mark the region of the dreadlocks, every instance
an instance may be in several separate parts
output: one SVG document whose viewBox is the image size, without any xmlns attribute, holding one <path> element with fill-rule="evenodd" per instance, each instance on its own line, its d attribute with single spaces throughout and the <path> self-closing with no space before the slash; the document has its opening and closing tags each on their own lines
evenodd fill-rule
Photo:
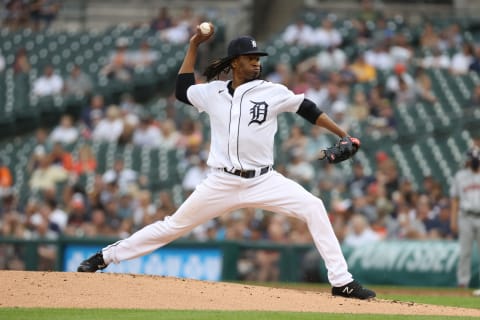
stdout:
<svg viewBox="0 0 480 320">
<path fill-rule="evenodd" d="M 229 57 L 225 57 L 227 58 L 218 59 L 214 60 L 210 65 L 209 64 L 203 74 L 207 79 L 207 81 L 209 81 L 215 78 L 218 78 L 221 73 L 227 73 L 229 72 L 231 67 L 230 64 L 233 58 Z"/>
</svg>

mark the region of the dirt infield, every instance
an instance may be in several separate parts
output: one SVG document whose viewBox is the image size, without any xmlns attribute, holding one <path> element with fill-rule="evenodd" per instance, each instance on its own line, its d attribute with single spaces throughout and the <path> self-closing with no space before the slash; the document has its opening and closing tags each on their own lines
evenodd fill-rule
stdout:
<svg viewBox="0 0 480 320">
<path fill-rule="evenodd" d="M 0 271 L 0 307 L 38 307 L 61 308 L 101 308 L 170 309 L 221 310 L 248 310 L 347 313 L 464 316 L 480 317 L 480 310 L 426 305 L 377 299 L 370 301 L 363 301 L 332 297 L 324 287 L 321 292 L 274 288 L 228 283 L 218 283 L 153 276 L 117 274 L 90 274 L 58 272 L 42 272 Z"/>
</svg>

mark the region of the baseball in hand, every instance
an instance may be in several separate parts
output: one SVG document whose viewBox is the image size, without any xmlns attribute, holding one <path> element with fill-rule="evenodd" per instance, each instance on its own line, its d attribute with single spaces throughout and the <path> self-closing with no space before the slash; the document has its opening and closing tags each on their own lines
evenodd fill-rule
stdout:
<svg viewBox="0 0 480 320">
<path fill-rule="evenodd" d="M 199 27 L 202 34 L 205 35 L 209 34 L 211 31 L 211 27 L 209 23 L 208 22 L 204 22 L 200 24 Z"/>
</svg>

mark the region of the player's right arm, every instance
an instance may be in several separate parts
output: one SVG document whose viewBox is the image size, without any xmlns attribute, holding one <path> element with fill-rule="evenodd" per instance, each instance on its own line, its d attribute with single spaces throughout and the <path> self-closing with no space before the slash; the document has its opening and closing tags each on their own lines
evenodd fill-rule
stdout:
<svg viewBox="0 0 480 320">
<path fill-rule="evenodd" d="M 177 99 L 187 104 L 191 104 L 187 97 L 187 90 L 191 85 L 195 84 L 194 70 L 197 56 L 198 48 L 200 44 L 210 39 L 214 32 L 214 27 L 211 23 L 211 31 L 209 34 L 205 35 L 201 33 L 199 26 L 197 26 L 196 32 L 190 39 L 186 54 L 182 64 L 179 70 L 176 81 L 176 87 L 175 94 Z"/>
</svg>

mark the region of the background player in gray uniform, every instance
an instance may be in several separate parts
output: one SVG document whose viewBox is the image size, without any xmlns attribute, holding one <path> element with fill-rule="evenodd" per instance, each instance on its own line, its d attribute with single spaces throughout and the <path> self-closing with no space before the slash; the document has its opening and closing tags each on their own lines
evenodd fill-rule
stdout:
<svg viewBox="0 0 480 320">
<path fill-rule="evenodd" d="M 459 286 L 464 287 L 468 287 L 471 277 L 471 260 L 474 241 L 480 249 L 480 148 L 474 148 L 468 152 L 467 167 L 457 172 L 452 183 L 450 193 L 452 198 L 451 213 L 451 230 L 459 234 L 459 243 L 460 249 L 457 273 L 457 281 Z M 480 289 L 473 291 L 474 295 L 480 296 Z"/>
<path fill-rule="evenodd" d="M 211 145 L 207 164 L 212 170 L 208 176 L 185 201 L 173 215 L 145 227 L 127 238 L 109 246 L 80 264 L 78 272 L 94 272 L 105 267 L 110 263 L 115 263 L 147 254 L 189 232 L 196 226 L 214 218 L 240 208 L 259 208 L 295 217 L 306 222 L 315 244 L 325 262 L 332 289 L 332 294 L 351 298 L 366 299 L 375 297 L 375 292 L 362 287 L 350 274 L 346 262 L 322 201 L 311 194 L 298 184 L 272 169 L 273 159 L 274 136 L 277 130 L 277 116 L 283 112 L 296 112 L 313 124 L 321 126 L 342 138 L 338 145 L 355 144 L 358 149 L 360 141 L 350 137 L 312 102 L 304 98 L 303 94 L 296 95 L 284 86 L 259 79 L 261 72 L 260 57 L 268 54 L 259 50 L 254 39 L 248 36 L 240 37 L 231 41 L 228 47 L 228 56 L 213 62 L 205 71 L 209 83 L 195 84 L 194 69 L 199 45 L 213 35 L 213 25 L 210 34 L 202 34 L 199 28 L 192 37 L 177 78 L 176 98 L 210 115 Z M 232 81 L 213 80 L 226 71 L 232 71 Z M 327 149 L 319 157 L 335 161 Z"/>
</svg>

